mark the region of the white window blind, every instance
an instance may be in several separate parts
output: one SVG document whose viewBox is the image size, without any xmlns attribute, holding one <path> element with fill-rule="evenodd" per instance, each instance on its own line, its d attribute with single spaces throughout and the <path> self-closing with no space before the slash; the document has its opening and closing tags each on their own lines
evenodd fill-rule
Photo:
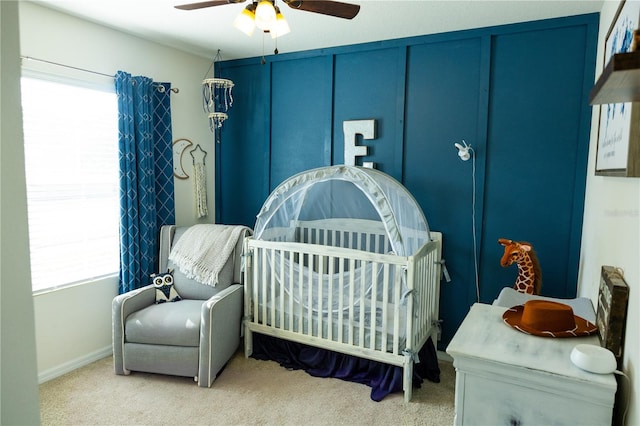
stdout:
<svg viewBox="0 0 640 426">
<path fill-rule="evenodd" d="M 117 273 L 119 268 L 119 211 L 117 98 L 114 92 L 81 85 L 38 78 L 22 77 L 22 97 L 29 231 L 31 260 L 32 288 L 34 292 L 81 282 Z"/>
</svg>

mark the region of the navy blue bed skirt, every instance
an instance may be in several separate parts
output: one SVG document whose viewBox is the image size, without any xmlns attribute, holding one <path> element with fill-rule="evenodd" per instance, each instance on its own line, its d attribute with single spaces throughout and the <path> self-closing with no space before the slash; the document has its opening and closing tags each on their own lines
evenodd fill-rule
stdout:
<svg viewBox="0 0 640 426">
<path fill-rule="evenodd" d="M 403 371 L 401 367 L 391 365 L 302 344 L 284 340 L 253 332 L 253 358 L 261 360 L 272 360 L 289 369 L 301 369 L 316 377 L 331 377 L 363 384 L 371 387 L 371 400 L 380 401 L 389 394 L 402 391 Z M 435 348 L 430 337 L 418 354 L 420 362 L 414 363 L 413 380 L 413 386 L 419 388 L 425 379 L 436 383 L 440 383 L 440 371 Z"/>
</svg>

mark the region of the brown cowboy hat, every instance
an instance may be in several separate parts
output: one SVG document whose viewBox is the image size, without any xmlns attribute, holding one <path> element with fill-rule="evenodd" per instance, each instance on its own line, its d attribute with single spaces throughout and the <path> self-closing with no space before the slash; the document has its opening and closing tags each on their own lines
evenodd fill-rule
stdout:
<svg viewBox="0 0 640 426">
<path fill-rule="evenodd" d="M 544 300 L 531 300 L 522 305 L 515 306 L 506 310 L 503 315 L 503 319 L 505 323 L 519 331 L 528 334 L 545 337 L 575 337 L 586 336 L 594 333 L 597 329 L 596 325 L 578 316 L 574 315 L 572 308 L 568 305 L 556 302 Z"/>
</svg>

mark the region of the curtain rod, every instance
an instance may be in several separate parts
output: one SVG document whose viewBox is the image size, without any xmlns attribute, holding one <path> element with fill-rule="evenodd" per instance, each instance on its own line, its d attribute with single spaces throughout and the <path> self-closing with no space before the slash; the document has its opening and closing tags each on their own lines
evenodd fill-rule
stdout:
<svg viewBox="0 0 640 426">
<path fill-rule="evenodd" d="M 108 74 L 83 68 L 73 66 L 59 63 L 47 60 L 36 58 L 28 56 L 21 56 L 21 59 L 28 60 L 45 63 L 57 66 L 63 67 L 93 74 L 111 78 L 115 78 L 115 76 Z M 170 91 L 174 93 L 179 93 L 179 88 L 171 88 Z M 159 84 L 158 89 L 162 92 L 164 92 L 164 86 L 160 85 Z"/>
<path fill-rule="evenodd" d="M 36 58 L 28 56 L 21 56 L 21 59 L 24 59 L 38 62 L 47 63 L 49 64 L 67 68 L 85 72 L 103 76 L 107 77 L 114 78 L 114 75 L 111 75 L 103 73 L 82 68 L 68 65 L 55 62 L 47 60 Z"/>
</svg>

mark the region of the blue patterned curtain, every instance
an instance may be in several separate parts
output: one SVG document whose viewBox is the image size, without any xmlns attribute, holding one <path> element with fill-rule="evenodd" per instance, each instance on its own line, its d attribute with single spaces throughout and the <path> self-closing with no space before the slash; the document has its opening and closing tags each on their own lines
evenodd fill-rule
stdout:
<svg viewBox="0 0 640 426">
<path fill-rule="evenodd" d="M 143 286 L 149 283 L 149 275 L 157 271 L 159 229 L 162 225 L 175 223 L 175 213 L 172 156 L 172 142 L 169 83 L 155 83 L 148 77 L 139 76 L 133 77 L 124 71 L 118 71 L 115 78 L 119 112 L 120 209 L 120 275 L 119 292 L 123 293 Z"/>
</svg>

